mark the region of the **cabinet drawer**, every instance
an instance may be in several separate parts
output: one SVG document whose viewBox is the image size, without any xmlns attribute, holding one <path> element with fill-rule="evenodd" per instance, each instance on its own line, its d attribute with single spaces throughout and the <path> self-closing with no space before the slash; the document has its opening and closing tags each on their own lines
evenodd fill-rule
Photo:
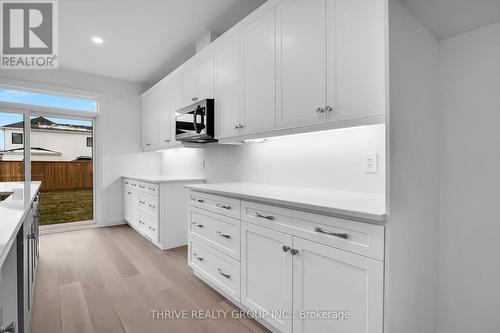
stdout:
<svg viewBox="0 0 500 333">
<path fill-rule="evenodd" d="M 159 202 L 158 197 L 157 197 L 147 194 L 140 192 L 142 193 L 139 193 L 139 208 L 155 216 L 158 216 L 159 208 Z"/>
<path fill-rule="evenodd" d="M 380 260 L 384 260 L 384 226 L 354 221 L 328 216 L 310 213 L 274 206 L 245 201 L 241 201 L 241 217 L 242 221 L 260 225 L 297 236 L 306 239 L 362 255 Z"/>
<path fill-rule="evenodd" d="M 234 300 L 238 302 L 240 301 L 240 263 L 234 259 L 221 253 L 213 248 L 193 240 L 190 241 L 190 249 L 189 260 L 191 265 L 202 277 L 215 285 L 223 291 Z"/>
<path fill-rule="evenodd" d="M 240 219 L 240 200 L 226 197 L 209 194 L 202 193 L 198 192 L 190 192 L 190 202 L 192 206 L 211 211 L 220 214 L 234 218 Z"/>
<path fill-rule="evenodd" d="M 123 182 L 124 184 L 124 186 L 133 188 L 134 189 L 139 189 L 139 182 L 137 182 L 137 181 L 125 178 Z"/>
<path fill-rule="evenodd" d="M 240 221 L 235 219 L 199 209 L 191 206 L 189 214 L 191 235 L 215 248 L 220 251 L 240 261 Z"/>
<path fill-rule="evenodd" d="M 139 189 L 140 190 L 145 193 L 146 193 L 157 196 L 159 195 L 159 187 L 157 184 L 153 184 L 144 182 L 137 182 L 137 185 Z"/>
<path fill-rule="evenodd" d="M 140 229 L 146 237 L 153 241 L 158 242 L 159 240 L 159 227 L 158 218 L 142 212 L 139 215 L 139 227 Z"/>
</svg>

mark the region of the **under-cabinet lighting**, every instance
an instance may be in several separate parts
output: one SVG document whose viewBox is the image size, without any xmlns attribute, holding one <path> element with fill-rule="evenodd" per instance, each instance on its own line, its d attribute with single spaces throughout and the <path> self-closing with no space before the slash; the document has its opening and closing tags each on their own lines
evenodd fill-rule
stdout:
<svg viewBox="0 0 500 333">
<path fill-rule="evenodd" d="M 92 40 L 95 44 L 103 44 L 103 42 L 104 42 L 102 38 L 98 36 L 94 36 L 93 35 Z"/>
<path fill-rule="evenodd" d="M 266 142 L 266 139 L 262 138 L 258 138 L 260 139 L 254 139 L 244 140 L 245 143 L 261 143 Z"/>
</svg>

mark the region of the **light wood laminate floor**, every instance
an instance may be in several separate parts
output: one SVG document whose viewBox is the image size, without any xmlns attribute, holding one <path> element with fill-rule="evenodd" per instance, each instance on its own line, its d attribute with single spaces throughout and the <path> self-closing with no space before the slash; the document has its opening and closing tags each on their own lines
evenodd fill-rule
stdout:
<svg viewBox="0 0 500 333">
<path fill-rule="evenodd" d="M 187 310 L 191 315 L 191 310 L 236 310 L 236 307 L 193 275 L 186 261 L 186 247 L 165 251 L 160 250 L 145 240 L 128 226 L 93 229 L 45 235 L 41 235 L 40 260 L 35 290 L 32 323 L 32 333 L 110 332 L 114 333 L 179 332 L 269 332 L 254 320 L 245 318 L 235 319 L 230 316 L 226 319 L 193 319 L 190 314 L 187 319 L 154 319 L 151 310 Z"/>
</svg>

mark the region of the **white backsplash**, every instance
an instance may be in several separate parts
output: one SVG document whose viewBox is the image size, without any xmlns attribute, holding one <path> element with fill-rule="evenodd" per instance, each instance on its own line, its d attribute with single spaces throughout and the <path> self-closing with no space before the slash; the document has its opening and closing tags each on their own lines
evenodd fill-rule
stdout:
<svg viewBox="0 0 500 333">
<path fill-rule="evenodd" d="M 264 143 L 247 143 L 240 145 L 230 145 L 212 144 L 203 149 L 180 149 L 162 152 L 161 163 L 161 174 L 175 176 L 204 176 L 208 182 L 219 182 L 236 181 L 327 188 L 374 193 L 385 193 L 385 125 L 366 126 L 267 139 Z M 378 154 L 378 172 L 374 174 L 364 173 L 363 160 L 367 152 Z M 205 161 L 205 169 L 201 168 L 202 161 Z"/>
</svg>

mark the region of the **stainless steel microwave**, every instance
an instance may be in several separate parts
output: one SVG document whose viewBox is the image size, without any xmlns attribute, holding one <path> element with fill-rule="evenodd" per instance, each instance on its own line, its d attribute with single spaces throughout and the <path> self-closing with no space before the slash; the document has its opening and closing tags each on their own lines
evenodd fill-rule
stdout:
<svg viewBox="0 0 500 333">
<path fill-rule="evenodd" d="M 189 142 L 200 143 L 216 142 L 215 136 L 214 125 L 215 124 L 214 117 L 215 113 L 214 108 L 214 99 L 205 99 L 176 111 L 175 123 L 176 133 L 176 140 Z"/>
</svg>

